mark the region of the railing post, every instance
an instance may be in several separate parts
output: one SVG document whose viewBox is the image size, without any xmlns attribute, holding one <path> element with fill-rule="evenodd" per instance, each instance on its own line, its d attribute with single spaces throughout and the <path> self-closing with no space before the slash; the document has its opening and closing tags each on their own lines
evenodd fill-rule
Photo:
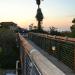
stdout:
<svg viewBox="0 0 75 75">
<path fill-rule="evenodd" d="M 20 75 L 18 74 L 19 64 L 19 60 L 17 60 L 16 63 L 16 75 Z"/>
<path fill-rule="evenodd" d="M 74 66 L 73 64 L 74 68 L 74 72 L 75 70 L 75 44 L 74 47 Z"/>
<path fill-rule="evenodd" d="M 21 46 L 20 44 L 20 54 L 21 66 L 21 71 L 22 75 L 26 75 L 26 68 L 25 64 L 26 56 L 24 53 L 24 51 L 22 47 Z"/>
</svg>

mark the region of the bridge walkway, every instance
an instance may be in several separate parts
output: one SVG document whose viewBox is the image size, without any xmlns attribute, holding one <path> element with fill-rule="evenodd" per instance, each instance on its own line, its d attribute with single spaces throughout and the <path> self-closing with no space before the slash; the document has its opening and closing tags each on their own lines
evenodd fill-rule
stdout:
<svg viewBox="0 0 75 75">
<path fill-rule="evenodd" d="M 62 62 L 56 58 L 50 55 L 46 52 L 41 49 L 41 48 L 36 45 L 31 41 L 27 39 L 27 40 L 32 46 L 38 50 L 47 58 L 49 59 L 47 60 L 49 60 L 57 67 L 61 70 L 67 75 L 75 75 L 75 73 L 67 66 Z"/>
</svg>

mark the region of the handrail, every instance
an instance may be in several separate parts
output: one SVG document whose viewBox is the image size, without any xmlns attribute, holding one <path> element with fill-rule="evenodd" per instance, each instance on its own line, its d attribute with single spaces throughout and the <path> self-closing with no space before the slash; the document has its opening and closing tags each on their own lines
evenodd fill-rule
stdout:
<svg viewBox="0 0 75 75">
<path fill-rule="evenodd" d="M 66 36 L 65 37 L 61 36 L 52 35 L 54 36 L 51 35 L 39 33 L 35 33 L 31 32 L 29 33 L 39 36 L 48 38 L 53 39 L 59 40 L 62 41 L 75 42 L 75 38 L 71 38 Z"/>
<path fill-rule="evenodd" d="M 34 63 L 35 61 L 35 65 L 36 63 L 38 70 L 39 68 L 40 73 L 42 73 L 42 75 L 65 75 L 65 73 L 58 68 L 50 61 L 36 49 L 30 44 L 29 43 L 28 41 L 19 34 L 20 45 L 22 46 L 26 54 L 30 56 L 30 57 L 33 61 Z"/>
</svg>

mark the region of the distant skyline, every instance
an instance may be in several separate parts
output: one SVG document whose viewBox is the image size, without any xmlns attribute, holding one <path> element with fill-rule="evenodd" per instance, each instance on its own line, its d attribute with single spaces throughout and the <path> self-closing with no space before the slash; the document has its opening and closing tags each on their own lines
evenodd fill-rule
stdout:
<svg viewBox="0 0 75 75">
<path fill-rule="evenodd" d="M 45 1 L 41 1 L 41 7 L 44 17 L 43 24 L 42 26 L 47 28 L 48 27 L 54 26 L 55 27 L 62 30 L 70 30 L 70 26 L 72 25 L 72 21 L 74 17 L 75 19 L 75 0 L 43 0 Z M 28 28 L 29 25 L 33 23 L 35 25 L 37 25 L 37 22 L 35 17 L 36 15 L 37 9 L 36 0 L 0 0 L 0 22 L 9 21 L 9 22 L 12 21 L 16 23 L 20 26 L 26 28 Z"/>
</svg>

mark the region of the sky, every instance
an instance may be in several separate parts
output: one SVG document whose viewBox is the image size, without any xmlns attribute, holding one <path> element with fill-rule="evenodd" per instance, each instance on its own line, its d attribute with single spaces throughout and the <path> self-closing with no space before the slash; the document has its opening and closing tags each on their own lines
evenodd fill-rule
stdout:
<svg viewBox="0 0 75 75">
<path fill-rule="evenodd" d="M 65 30 L 70 30 L 70 26 L 72 25 L 72 21 L 74 17 L 75 19 L 75 0 L 43 0 L 45 1 L 41 1 L 41 3 L 40 7 L 44 16 L 43 22 L 42 26 L 46 29 L 48 29 L 48 28 L 53 26 L 57 28 L 62 31 Z M 10 22 L 11 21 L 16 23 L 20 26 L 24 28 L 29 28 L 27 27 L 31 24 L 37 25 L 37 21 L 35 17 L 36 16 L 37 8 L 38 8 L 36 4 L 36 0 L 0 0 L 0 22 L 6 22 L 6 21 Z"/>
</svg>

